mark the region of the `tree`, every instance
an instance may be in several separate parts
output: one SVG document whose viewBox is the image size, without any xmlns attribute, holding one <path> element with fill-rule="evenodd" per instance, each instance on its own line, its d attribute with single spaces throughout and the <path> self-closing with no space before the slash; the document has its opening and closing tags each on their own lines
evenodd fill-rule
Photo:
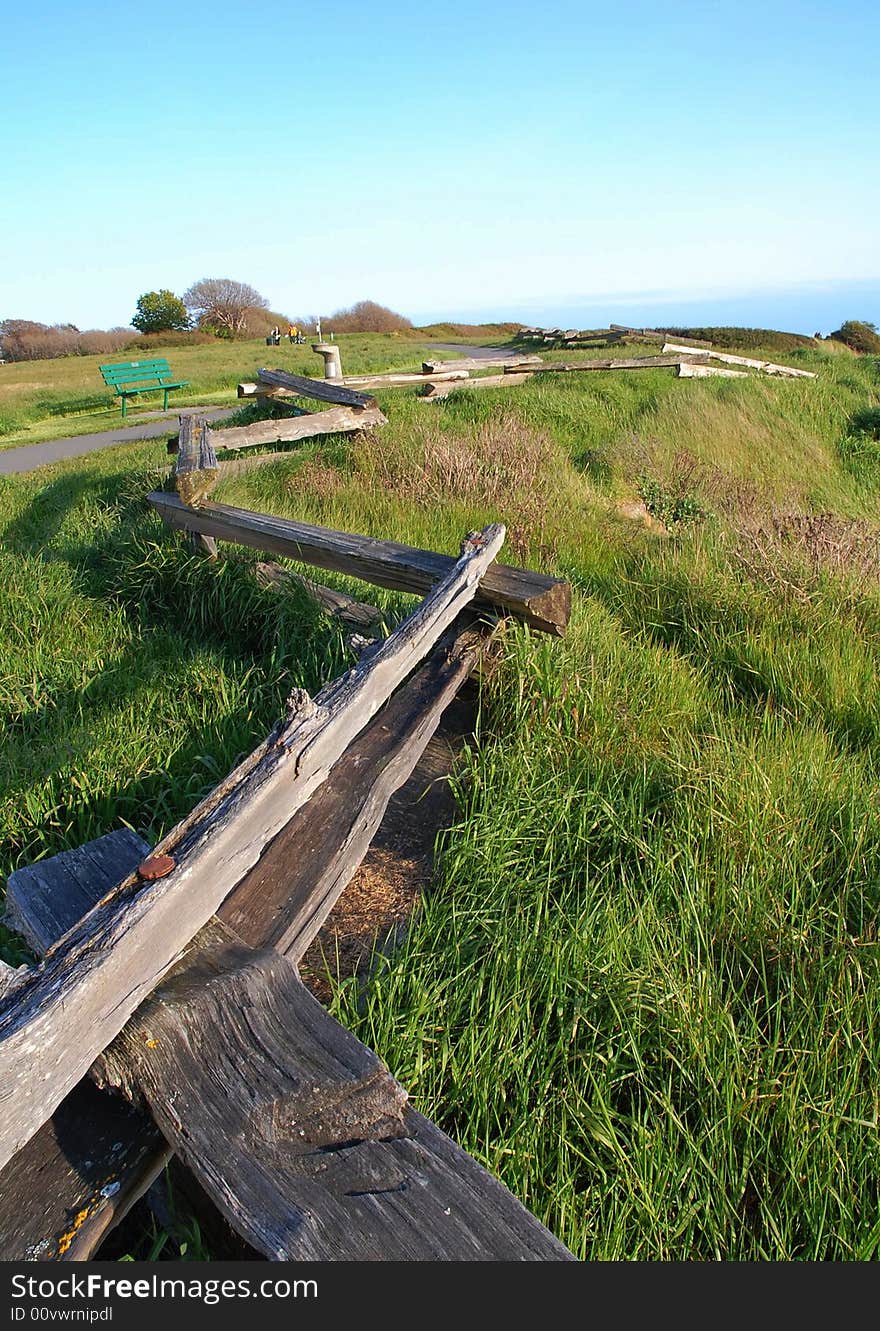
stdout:
<svg viewBox="0 0 880 1331">
<path fill-rule="evenodd" d="M 386 333 L 410 331 L 412 327 L 410 320 L 390 309 L 375 302 L 366 300 L 355 303 L 351 308 L 340 310 L 321 321 L 326 328 L 344 332 L 367 332 Z"/>
<path fill-rule="evenodd" d="M 167 289 L 142 294 L 137 301 L 136 312 L 131 321 L 132 325 L 144 334 L 186 329 L 190 325 L 186 308 L 182 300 Z"/>
<path fill-rule="evenodd" d="M 226 278 L 220 279 L 205 279 L 194 283 L 183 296 L 183 301 L 190 314 L 200 327 L 208 327 L 233 335 L 246 331 L 248 310 L 268 309 L 268 302 L 252 286 Z"/>
<path fill-rule="evenodd" d="M 848 320 L 844 322 L 840 328 L 829 334 L 830 339 L 842 342 L 857 352 L 872 354 L 880 354 L 880 338 L 875 324 L 865 321 Z"/>
</svg>

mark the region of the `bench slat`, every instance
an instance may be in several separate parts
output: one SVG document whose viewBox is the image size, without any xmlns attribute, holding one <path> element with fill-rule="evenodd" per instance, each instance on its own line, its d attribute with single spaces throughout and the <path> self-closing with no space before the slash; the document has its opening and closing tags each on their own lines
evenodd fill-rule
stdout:
<svg viewBox="0 0 880 1331">
<path fill-rule="evenodd" d="M 166 358 L 120 363 L 106 364 L 100 366 L 102 373 L 126 373 L 136 369 L 154 372 L 158 370 L 170 372 L 170 367 Z"/>
<path fill-rule="evenodd" d="M 122 399 L 122 413 L 124 418 L 126 411 L 126 401 L 128 396 L 154 391 L 162 391 L 164 395 L 164 406 L 167 407 L 169 390 L 187 386 L 189 381 L 178 381 L 173 378 L 173 373 L 166 358 L 152 358 L 148 360 L 109 364 L 99 366 L 104 382 Z"/>
</svg>

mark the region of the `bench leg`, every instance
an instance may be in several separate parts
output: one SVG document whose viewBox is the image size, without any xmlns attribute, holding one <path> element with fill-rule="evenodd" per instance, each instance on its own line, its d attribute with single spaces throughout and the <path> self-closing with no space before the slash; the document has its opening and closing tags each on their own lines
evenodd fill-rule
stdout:
<svg viewBox="0 0 880 1331">
<path fill-rule="evenodd" d="M 122 417 L 125 418 L 126 414 L 126 410 L 127 398 L 125 394 L 121 394 L 122 408 Z"/>
</svg>

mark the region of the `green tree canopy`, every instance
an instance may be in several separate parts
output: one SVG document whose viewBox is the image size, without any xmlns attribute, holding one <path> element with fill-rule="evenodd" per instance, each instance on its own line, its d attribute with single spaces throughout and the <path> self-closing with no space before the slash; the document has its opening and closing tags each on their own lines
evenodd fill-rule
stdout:
<svg viewBox="0 0 880 1331">
<path fill-rule="evenodd" d="M 189 318 L 183 301 L 168 289 L 145 293 L 138 298 L 136 312 L 131 321 L 132 325 L 143 333 L 153 333 L 185 329 L 189 327 Z"/>
<path fill-rule="evenodd" d="M 193 319 L 200 328 L 212 328 L 227 335 L 240 335 L 246 331 L 249 312 L 268 309 L 269 302 L 250 285 L 226 278 L 218 279 L 205 278 L 195 283 L 184 293 L 183 300 Z"/>
<path fill-rule="evenodd" d="M 880 336 L 874 323 L 863 321 L 848 320 L 842 324 L 839 329 L 829 334 L 830 338 L 844 343 L 854 350 L 863 353 L 876 354 L 880 353 Z"/>
</svg>

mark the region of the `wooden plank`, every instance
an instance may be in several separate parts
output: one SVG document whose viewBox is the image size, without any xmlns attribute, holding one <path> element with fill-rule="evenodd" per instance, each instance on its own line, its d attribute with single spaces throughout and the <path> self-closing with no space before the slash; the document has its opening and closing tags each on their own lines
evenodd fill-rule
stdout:
<svg viewBox="0 0 880 1331">
<path fill-rule="evenodd" d="M 679 368 L 678 377 L 750 377 L 746 371 L 733 370 L 682 361 Z"/>
<path fill-rule="evenodd" d="M 175 488 L 182 503 L 195 508 L 207 499 L 217 481 L 219 473 L 217 458 L 211 443 L 211 434 L 207 423 L 201 416 L 183 415 L 179 417 L 179 430 L 174 471 Z M 185 528 L 188 543 L 193 550 L 213 558 L 217 556 L 216 542 L 210 537 L 201 534 L 189 528 Z"/>
<path fill-rule="evenodd" d="M 237 386 L 237 398 L 244 399 L 254 397 L 279 401 L 296 409 L 296 403 L 300 395 L 290 390 L 250 381 L 242 381 Z M 300 411 L 307 414 L 306 409 L 299 407 Z"/>
<path fill-rule="evenodd" d="M 219 914 L 253 946 L 281 944 L 297 962 L 343 889 L 371 840 L 392 792 L 406 781 L 448 701 L 477 659 L 483 633 L 466 629 L 450 633 L 346 750 L 321 788 L 282 830 L 222 905 Z M 69 1093 L 54 1115 L 0 1173 L 0 1250 L 8 1259 L 87 1260 L 104 1235 L 144 1191 L 170 1156 L 170 1149 L 149 1116 L 132 1109 L 116 1095 L 101 1094 L 86 1080 Z M 8 881 L 15 908 L 10 925 L 23 930 L 37 953 L 44 953 L 142 860 L 149 846 L 124 828 L 83 847 L 17 871 Z M 100 874 L 87 872 L 92 861 L 102 866 Z"/>
<path fill-rule="evenodd" d="M 640 340 L 659 341 L 664 342 L 668 340 L 668 333 L 652 329 L 631 327 L 613 323 L 609 325 L 612 330 L 627 335 L 633 341 Z M 688 348 L 711 349 L 711 342 L 693 338 L 685 339 Z"/>
<path fill-rule="evenodd" d="M 297 962 L 350 879 L 372 839 L 392 793 L 408 778 L 447 704 L 476 661 L 483 634 L 474 629 L 454 630 L 367 726 L 334 767 L 327 781 L 285 826 L 218 912 L 251 944 L 283 946 Z M 170 1157 L 170 1149 L 148 1115 L 136 1111 L 115 1095 L 100 1095 L 86 1079 L 69 1094 L 53 1116 L 0 1173 L 0 1251 L 9 1259 L 86 1260 L 106 1233 L 148 1187 Z M 16 872 L 9 880 L 10 926 L 21 930 L 37 953 L 43 953 L 143 859 L 150 847 L 126 828 L 81 847 Z"/>
<path fill-rule="evenodd" d="M 578 333 L 573 339 L 567 339 L 566 345 L 574 349 L 613 345 L 629 340 L 623 332 L 601 331 L 600 332 Z"/>
<path fill-rule="evenodd" d="M 346 387 L 337 380 L 314 379 L 279 370 L 259 369 L 258 378 L 261 383 L 290 390 L 298 395 L 336 404 L 354 407 L 376 407 L 376 402 L 374 397 Z"/>
<path fill-rule="evenodd" d="M 121 1220 L 161 1172 L 171 1156 L 171 1149 L 150 1117 L 118 1096 L 101 1092 L 86 1077 L 71 1091 L 40 1130 L 0 1171 L 0 1254 L 4 1261 L 88 1261 L 109 1230 Z"/>
<path fill-rule="evenodd" d="M 218 916 L 252 946 L 274 946 L 298 963 L 358 867 L 379 826 L 392 794 L 407 780 L 438 725 L 443 712 L 477 662 L 487 631 L 476 628 L 451 631 L 335 765 L 328 781 L 300 809 L 218 910 Z"/>
<path fill-rule="evenodd" d="M 205 418 L 192 415 L 180 415 L 179 420 L 178 448 L 174 468 L 174 481 L 176 491 L 183 503 L 189 506 L 197 506 L 207 498 L 219 475 L 218 461 L 212 443 L 212 433 Z"/>
<path fill-rule="evenodd" d="M 275 1260 L 571 1260 L 571 1254 L 500 1183 L 407 1107 L 406 1093 L 376 1056 L 336 1022 L 305 989 L 291 961 L 276 952 L 245 947 L 230 929 L 213 922 L 178 968 L 144 1004 L 103 1061 L 108 1083 L 144 1096 L 160 1128 L 215 1203 L 252 1247 Z"/>
<path fill-rule="evenodd" d="M 259 857 L 264 847 L 326 778 L 333 763 L 470 601 L 504 539 L 504 529 L 498 525 L 467 541 L 461 559 L 404 623 L 344 677 L 321 690 L 314 701 L 301 693 L 292 699 L 291 716 L 158 846 L 151 859 L 86 916 L 0 1005 L 0 1056 L 6 1072 L 0 1091 L 0 1167 L 38 1130 L 174 962 L 175 958 Z M 34 1059 L 39 1059 L 41 1077 L 33 1077 Z"/>
<path fill-rule="evenodd" d="M 484 636 L 475 629 L 451 630 L 428 659 L 381 710 L 333 767 L 327 781 L 276 837 L 218 912 L 251 946 L 283 945 L 296 962 L 343 890 L 370 843 L 392 792 L 407 780 L 449 700 L 475 662 Z M 115 1095 L 100 1095 L 87 1079 L 70 1093 L 53 1116 L 0 1173 L 0 1250 L 8 1259 L 87 1260 L 106 1232 L 144 1191 L 170 1157 L 170 1149 L 148 1115 L 137 1112 Z M 8 884 L 14 907 L 10 926 L 21 929 L 36 952 L 43 953 L 143 859 L 150 847 L 125 828 L 97 841 L 16 872 Z"/>
<path fill-rule="evenodd" d="M 425 373 L 405 373 L 401 372 L 363 376 L 346 376 L 344 381 L 347 385 L 378 388 L 400 386 L 411 386 L 425 383 L 427 377 Z M 430 375 L 431 380 L 449 381 L 454 380 L 466 380 L 469 376 L 469 370 L 464 368 L 436 372 Z"/>
<path fill-rule="evenodd" d="M 65 934 L 150 853 L 150 845 L 130 828 L 123 827 L 70 851 L 16 870 L 8 878 L 4 922 L 9 928 L 19 933 L 36 954 L 42 955 Z"/>
<path fill-rule="evenodd" d="M 211 441 L 216 450 L 240 449 L 317 437 L 322 435 L 344 433 L 377 427 L 387 423 L 387 419 L 377 406 L 360 410 L 343 406 L 324 411 L 280 419 L 262 421 L 246 426 L 211 431 Z"/>
<path fill-rule="evenodd" d="M 147 497 L 170 527 L 180 528 L 194 521 L 203 533 L 269 553 L 284 555 L 314 566 L 348 574 L 377 585 L 400 591 L 424 594 L 455 562 L 451 556 L 422 550 L 397 543 L 351 534 L 219 504 L 206 504 L 195 513 L 188 512 L 174 495 L 158 490 Z M 475 598 L 475 604 L 492 606 L 525 621 L 538 630 L 561 636 L 570 616 L 571 586 L 559 578 L 496 564 L 485 574 Z"/>
<path fill-rule="evenodd" d="M 611 323 L 610 322 L 609 327 L 612 332 L 634 336 L 638 336 L 647 340 L 657 340 L 662 341 L 665 339 L 665 335 L 653 329 L 639 328 Z"/>
<path fill-rule="evenodd" d="M 635 370 L 655 368 L 678 367 L 684 358 L 694 363 L 705 361 L 708 353 L 695 351 L 688 354 L 688 348 L 681 348 L 674 354 L 613 359 L 598 359 L 576 363 L 543 363 L 539 372 L 579 372 L 625 370 Z"/>
<path fill-rule="evenodd" d="M 442 400 L 459 389 L 509 388 L 527 382 L 532 376 L 532 372 L 505 371 L 504 374 L 484 376 L 456 383 L 439 383 L 433 379 L 427 386 L 426 390 L 421 396 L 421 400 L 433 401 Z"/>
<path fill-rule="evenodd" d="M 449 361 L 437 360 L 429 360 L 422 363 L 423 374 L 433 377 L 440 373 L 466 371 L 489 368 L 511 368 L 530 365 L 540 366 L 542 362 L 540 357 L 534 354 L 500 356 L 496 357 L 467 357 Z"/>
<path fill-rule="evenodd" d="M 13 967 L 4 961 L 0 961 L 0 999 L 10 996 L 25 977 L 27 967 Z"/>
<path fill-rule="evenodd" d="M 711 349 L 706 353 L 711 359 L 720 361 L 727 364 L 746 366 L 769 374 L 787 377 L 816 378 L 817 373 L 769 362 L 722 352 Z M 666 343 L 663 348 L 664 353 L 669 352 L 686 352 L 688 348 L 675 343 Z"/>
<path fill-rule="evenodd" d="M 377 1059 L 308 997 L 290 969 L 280 972 L 272 959 L 242 947 L 237 936 L 212 924 L 101 1061 L 102 1077 L 129 1093 L 145 1094 L 157 1118 L 214 1200 L 256 1249 L 274 1258 L 333 1260 L 570 1260 L 571 1255 L 515 1198 L 433 1125 L 407 1107 L 405 1094 Z M 407 691 L 411 701 L 392 718 L 386 709 L 382 729 L 404 745 L 412 744 L 412 708 L 420 694 L 435 713 L 443 709 L 434 688 L 445 674 L 445 692 L 453 691 L 473 659 L 480 635 L 467 631 L 454 637 L 449 655 L 438 650 L 388 706 L 393 709 Z M 360 755 L 337 790 L 337 803 L 345 809 Z M 78 1231 L 79 1256 L 90 1255 L 89 1224 Z M 357 814 L 349 822 L 362 842 L 371 836 Z M 57 1255 L 41 1237 L 30 1256 Z M 386 787 L 393 783 L 390 763 L 378 777 Z M 245 911 L 243 917 L 260 936 L 264 927 Z M 300 934 L 291 947 L 298 957 L 307 940 Z M 318 814 L 309 804 L 293 821 Z M 307 918 L 310 908 L 301 901 L 299 917 Z M 216 1115 L 227 1125 L 218 1137 Z M 218 1103 L 218 1067 L 224 1091 Z"/>
<path fill-rule="evenodd" d="M 5 1260 L 87 1260 L 110 1228 L 119 1222 L 163 1169 L 172 1152 L 150 1117 L 116 1096 L 102 1093 L 86 1078 L 67 1095 L 52 1116 L 0 1172 L 0 1251 Z M 150 845 L 128 828 L 122 828 L 75 849 L 15 871 L 8 879 L 5 922 L 24 937 L 34 951 L 41 956 L 144 859 Z"/>
<path fill-rule="evenodd" d="M 382 611 L 376 606 L 361 602 L 337 590 L 317 583 L 271 561 L 257 563 L 256 576 L 261 586 L 281 589 L 291 586 L 301 587 L 316 599 L 326 613 L 358 628 L 373 628 L 382 617 Z"/>
</svg>

